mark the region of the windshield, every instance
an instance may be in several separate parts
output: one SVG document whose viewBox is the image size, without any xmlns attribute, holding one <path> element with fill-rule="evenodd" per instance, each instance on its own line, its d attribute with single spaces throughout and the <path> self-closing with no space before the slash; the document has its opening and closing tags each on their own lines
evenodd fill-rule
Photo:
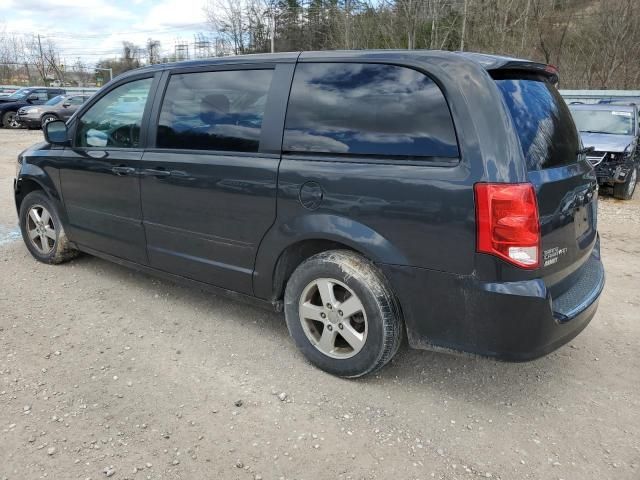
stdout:
<svg viewBox="0 0 640 480">
<path fill-rule="evenodd" d="M 603 110 L 573 109 L 572 114 L 577 127 L 580 132 L 597 133 L 620 135 L 633 135 L 633 113 L 628 111 Z"/>
<path fill-rule="evenodd" d="M 63 95 L 59 95 L 55 97 L 54 97 L 46 102 L 45 105 L 55 105 L 61 102 L 64 98 L 64 96 Z"/>
<path fill-rule="evenodd" d="M 7 98 L 18 100 L 24 98 L 29 94 L 30 90 L 28 89 L 23 88 L 16 91 Z"/>
</svg>

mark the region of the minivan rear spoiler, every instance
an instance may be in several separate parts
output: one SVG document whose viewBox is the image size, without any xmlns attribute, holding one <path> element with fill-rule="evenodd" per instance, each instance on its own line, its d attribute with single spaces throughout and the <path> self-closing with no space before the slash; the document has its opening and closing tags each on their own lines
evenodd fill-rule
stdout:
<svg viewBox="0 0 640 480">
<path fill-rule="evenodd" d="M 479 64 L 494 76 L 498 76 L 502 73 L 510 75 L 521 73 L 525 75 L 534 75 L 543 76 L 552 83 L 558 83 L 558 69 L 556 66 L 523 59 L 509 57 L 468 52 L 455 52 Z"/>
</svg>

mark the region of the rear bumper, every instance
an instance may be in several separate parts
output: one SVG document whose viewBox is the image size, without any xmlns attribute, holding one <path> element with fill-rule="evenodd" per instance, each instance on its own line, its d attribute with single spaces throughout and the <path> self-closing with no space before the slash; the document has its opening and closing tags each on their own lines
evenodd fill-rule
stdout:
<svg viewBox="0 0 640 480">
<path fill-rule="evenodd" d="M 411 267 L 381 265 L 399 298 L 405 319 L 410 346 L 414 348 L 460 352 L 512 361 L 528 361 L 547 354 L 570 341 L 586 327 L 595 314 L 605 280 L 603 267 L 597 247 L 579 270 L 571 287 L 556 298 L 552 297 L 543 280 L 496 283 L 481 282 L 470 276 L 457 276 L 446 273 Z"/>
</svg>

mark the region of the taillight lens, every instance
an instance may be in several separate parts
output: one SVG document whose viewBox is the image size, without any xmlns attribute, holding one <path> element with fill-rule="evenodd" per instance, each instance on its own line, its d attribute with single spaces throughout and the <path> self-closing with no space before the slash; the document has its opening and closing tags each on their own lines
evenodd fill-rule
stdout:
<svg viewBox="0 0 640 480">
<path fill-rule="evenodd" d="M 519 267 L 530 269 L 538 268 L 540 260 L 540 228 L 537 202 L 534 187 L 530 183 L 514 184 L 477 183 L 474 187 L 475 193 L 477 232 L 477 251 L 497 256 Z"/>
</svg>

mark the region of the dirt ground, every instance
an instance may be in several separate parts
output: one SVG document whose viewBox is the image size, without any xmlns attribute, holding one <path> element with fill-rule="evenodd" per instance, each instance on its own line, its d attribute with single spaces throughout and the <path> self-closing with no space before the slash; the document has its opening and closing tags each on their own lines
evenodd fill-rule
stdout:
<svg viewBox="0 0 640 480">
<path fill-rule="evenodd" d="M 602 198 L 599 222 L 608 282 L 595 319 L 571 344 L 542 359 L 524 364 L 507 364 L 402 348 L 395 360 L 378 375 L 355 381 L 337 379 L 311 367 L 295 349 L 281 315 L 157 280 L 87 255 L 62 266 L 47 266 L 32 260 L 18 235 L 11 188 L 17 153 L 42 138 L 41 132 L 0 130 L 0 479 L 257 479 L 533 479 L 640 479 L 640 191 L 630 203 Z"/>
</svg>

